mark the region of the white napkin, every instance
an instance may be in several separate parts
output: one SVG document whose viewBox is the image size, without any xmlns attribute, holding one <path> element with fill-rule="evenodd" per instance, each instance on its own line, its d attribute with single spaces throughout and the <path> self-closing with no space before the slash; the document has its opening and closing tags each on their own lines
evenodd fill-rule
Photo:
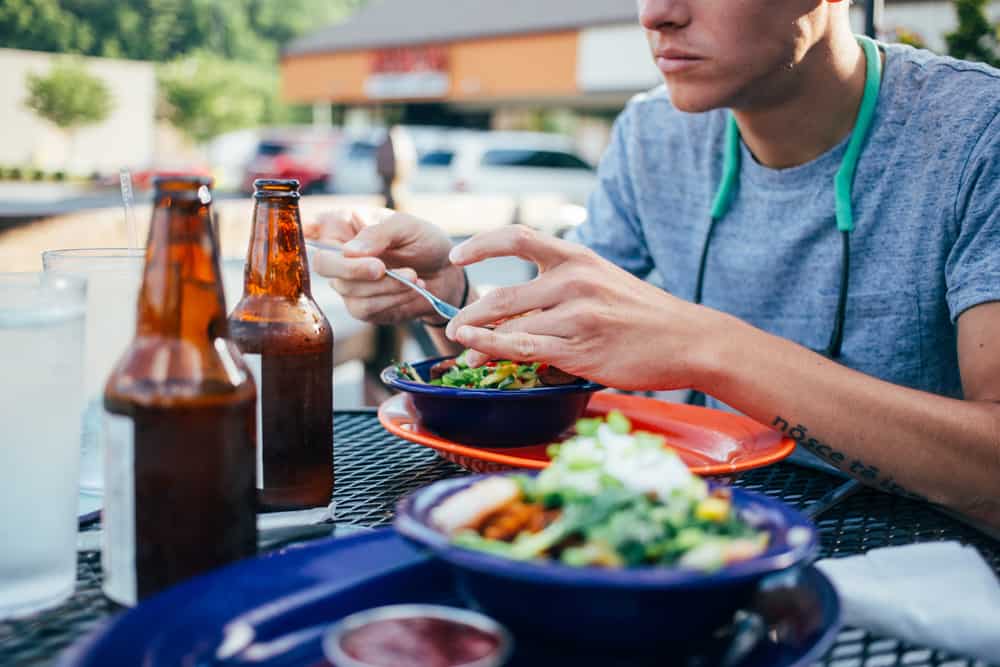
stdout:
<svg viewBox="0 0 1000 667">
<path fill-rule="evenodd" d="M 257 525 L 258 531 L 266 531 L 272 529 L 316 524 L 333 521 L 335 503 L 331 502 L 328 506 L 292 511 L 264 513 L 257 514 Z"/>
<path fill-rule="evenodd" d="M 976 550 L 954 542 L 932 542 L 875 549 L 863 555 L 818 561 L 816 565 L 832 580 L 840 596 L 845 624 L 865 629 L 877 634 L 984 660 L 991 663 L 1000 663 L 1000 583 L 992 570 Z"/>
</svg>

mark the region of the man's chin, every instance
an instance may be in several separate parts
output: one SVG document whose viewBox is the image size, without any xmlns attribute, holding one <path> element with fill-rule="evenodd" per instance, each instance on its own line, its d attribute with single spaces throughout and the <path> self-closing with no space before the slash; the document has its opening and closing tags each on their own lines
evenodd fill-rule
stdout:
<svg viewBox="0 0 1000 667">
<path fill-rule="evenodd" d="M 714 91 L 705 91 L 703 86 L 695 86 L 683 84 L 672 84 L 667 80 L 666 87 L 673 107 L 679 111 L 691 113 L 701 113 L 728 106 L 724 98 Z"/>
</svg>

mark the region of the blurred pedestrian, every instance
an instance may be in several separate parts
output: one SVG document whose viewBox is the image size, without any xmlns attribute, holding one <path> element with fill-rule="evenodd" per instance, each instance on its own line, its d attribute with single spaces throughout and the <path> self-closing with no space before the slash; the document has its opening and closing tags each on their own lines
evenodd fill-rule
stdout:
<svg viewBox="0 0 1000 667">
<path fill-rule="evenodd" d="M 382 193 L 385 198 L 385 206 L 390 209 L 399 209 L 399 202 L 401 197 L 405 199 L 406 189 L 406 184 L 416 165 L 417 156 L 413 142 L 405 128 L 399 125 L 394 125 L 386 133 L 382 142 L 378 147 L 376 153 L 376 167 L 382 186 Z"/>
</svg>

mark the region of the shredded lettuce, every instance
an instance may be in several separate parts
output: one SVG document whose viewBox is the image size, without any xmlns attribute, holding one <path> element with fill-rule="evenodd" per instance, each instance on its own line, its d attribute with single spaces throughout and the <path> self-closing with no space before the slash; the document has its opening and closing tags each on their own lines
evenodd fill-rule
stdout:
<svg viewBox="0 0 1000 667">
<path fill-rule="evenodd" d="M 473 369 L 467 365 L 464 353 L 456 359 L 456 364 L 439 378 L 432 380 L 431 384 L 451 387 L 485 389 L 510 389 L 531 388 L 539 385 L 537 373 L 539 363 L 522 364 L 506 360 L 491 362 Z"/>
<path fill-rule="evenodd" d="M 768 535 L 751 527 L 734 513 L 728 494 L 709 494 L 706 482 L 691 472 L 660 435 L 633 430 L 630 421 L 620 412 L 610 412 L 605 419 L 585 419 L 578 422 L 576 436 L 548 449 L 553 462 L 535 477 L 517 476 L 523 501 L 558 510 L 558 518 L 536 532 L 524 530 L 508 541 L 489 540 L 472 531 L 456 536 L 457 544 L 516 559 L 554 558 L 573 566 L 628 567 L 655 564 L 714 570 L 731 561 L 751 557 L 766 548 Z"/>
</svg>

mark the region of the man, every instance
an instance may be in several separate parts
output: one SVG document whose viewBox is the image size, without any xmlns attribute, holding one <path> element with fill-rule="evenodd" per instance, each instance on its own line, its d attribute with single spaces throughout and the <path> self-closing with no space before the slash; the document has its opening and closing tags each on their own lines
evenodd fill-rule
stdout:
<svg viewBox="0 0 1000 667">
<path fill-rule="evenodd" d="M 577 245 L 514 227 L 478 235 L 454 249 L 440 230 L 414 218 L 382 213 L 379 225 L 367 225 L 357 216 L 332 216 L 315 232 L 347 243 L 343 257 L 324 254 L 317 268 L 331 278 L 355 316 L 383 323 L 418 317 L 433 325 L 441 324 L 422 300 L 384 277 L 384 266 L 401 267 L 443 298 L 459 304 L 466 286 L 461 267 L 493 256 L 516 255 L 538 263 L 539 278 L 470 302 L 437 338 L 490 356 L 545 361 L 607 385 L 629 389 L 694 388 L 788 434 L 819 457 L 869 485 L 938 502 L 993 526 L 1000 526 L 1000 159 L 1000 71 L 896 45 L 864 46 L 850 31 L 847 2 L 824 0 L 639 0 L 640 18 L 667 86 L 634 99 L 618 119 Z M 734 166 L 727 190 L 723 171 L 728 149 Z M 492 331 L 484 325 L 527 311 Z M 655 272 L 663 290 L 643 280 Z"/>
<path fill-rule="evenodd" d="M 407 132 L 402 126 L 395 125 L 385 132 L 383 140 L 376 149 L 375 160 L 376 171 L 382 186 L 382 193 L 385 199 L 385 206 L 390 209 L 399 209 L 399 196 L 416 162 L 416 150 Z"/>
</svg>

